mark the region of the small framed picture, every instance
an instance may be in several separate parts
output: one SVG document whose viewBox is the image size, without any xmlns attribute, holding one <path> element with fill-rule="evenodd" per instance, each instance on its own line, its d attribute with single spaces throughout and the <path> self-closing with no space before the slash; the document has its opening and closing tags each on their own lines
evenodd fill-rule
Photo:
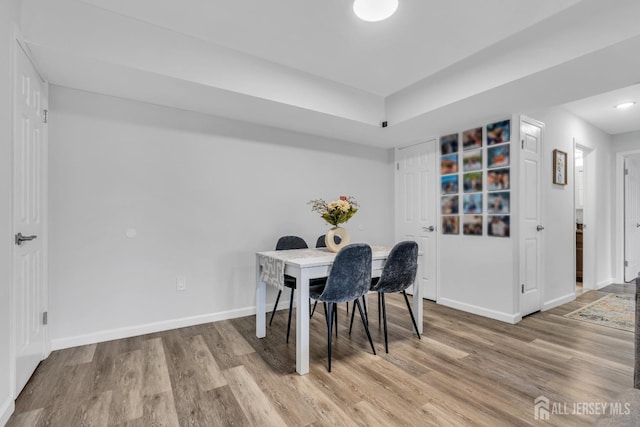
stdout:
<svg viewBox="0 0 640 427">
<path fill-rule="evenodd" d="M 443 155 L 441 158 L 441 175 L 456 173 L 458 172 L 458 154 L 450 154 L 448 155 Z"/>
<path fill-rule="evenodd" d="M 475 171 L 482 169 L 482 149 L 477 149 L 479 150 L 474 150 L 468 151 L 463 154 L 463 168 L 464 172 Z"/>
<path fill-rule="evenodd" d="M 463 220 L 463 234 L 466 235 L 483 236 L 483 215 L 464 215 Z"/>
<path fill-rule="evenodd" d="M 482 147 L 483 134 L 483 130 L 482 126 L 477 128 L 468 130 L 463 132 L 463 146 L 464 150 L 474 149 Z"/>
<path fill-rule="evenodd" d="M 465 193 L 476 192 L 481 192 L 483 188 L 483 171 L 477 171 L 475 172 L 469 172 L 463 174 L 463 188 Z"/>
<path fill-rule="evenodd" d="M 487 125 L 487 145 L 492 145 L 510 141 L 510 120 L 501 121 Z"/>
<path fill-rule="evenodd" d="M 508 166 L 510 162 L 510 144 L 503 144 L 503 145 L 492 147 L 487 148 L 487 167 L 490 168 L 501 167 Z"/>
<path fill-rule="evenodd" d="M 463 194 L 463 214 L 481 214 L 483 207 L 483 197 L 482 193 L 477 193 L 473 194 Z"/>
<path fill-rule="evenodd" d="M 488 194 L 488 214 L 510 214 L 510 192 L 506 191 L 507 192 L 494 192 Z"/>
<path fill-rule="evenodd" d="M 507 215 L 502 216 L 494 215 L 489 215 L 488 218 L 488 235 L 498 237 L 510 237 L 510 217 Z"/>
<path fill-rule="evenodd" d="M 459 195 L 454 195 L 452 196 L 443 196 L 441 199 L 441 213 L 445 215 L 458 214 L 459 208 Z"/>
<path fill-rule="evenodd" d="M 459 184 L 458 183 L 458 175 L 448 175 L 441 177 L 441 194 L 451 194 L 458 193 Z"/>
<path fill-rule="evenodd" d="M 553 149 L 553 183 L 561 185 L 567 185 L 567 153 L 556 149 Z"/>
<path fill-rule="evenodd" d="M 440 138 L 440 147 L 442 155 L 450 154 L 458 152 L 458 135 L 456 132 L 455 134 L 445 135 Z"/>
<path fill-rule="evenodd" d="M 449 235 L 459 235 L 459 216 L 442 216 L 442 234 Z"/>
<path fill-rule="evenodd" d="M 502 169 L 495 169 L 487 171 L 487 179 L 486 177 L 487 189 L 489 191 L 493 191 L 506 190 L 510 189 L 510 168 L 504 168 Z"/>
</svg>

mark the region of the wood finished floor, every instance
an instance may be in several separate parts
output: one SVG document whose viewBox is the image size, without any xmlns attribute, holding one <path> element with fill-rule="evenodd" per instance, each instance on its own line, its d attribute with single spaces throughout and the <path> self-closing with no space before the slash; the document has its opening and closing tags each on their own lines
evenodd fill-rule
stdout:
<svg viewBox="0 0 640 427">
<path fill-rule="evenodd" d="M 383 334 L 378 326 L 376 307 L 370 307 L 371 330 L 378 355 L 372 355 L 361 323 L 355 323 L 353 335 L 348 337 L 344 304 L 340 304 L 340 335 L 334 343 L 333 373 L 326 371 L 326 328 L 322 311 L 311 319 L 311 374 L 300 377 L 295 372 L 295 332 L 290 343 L 285 345 L 286 311 L 278 312 L 265 340 L 255 338 L 255 317 L 246 317 L 58 351 L 42 362 L 18 399 L 8 426 L 267 426 L 352 426 L 441 425 L 522 426 L 542 424 L 533 418 L 534 399 L 542 394 L 554 402 L 602 402 L 615 402 L 617 394 L 633 386 L 633 333 L 561 317 L 565 314 L 606 295 L 593 290 L 579 296 L 576 301 L 552 310 L 527 317 L 515 326 L 425 302 L 424 331 L 422 341 L 412 334 L 411 322 L 401 296 L 388 297 L 390 354 L 384 354 Z M 546 425 L 569 426 L 592 425 L 596 417 L 581 415 L 552 415 Z"/>
</svg>

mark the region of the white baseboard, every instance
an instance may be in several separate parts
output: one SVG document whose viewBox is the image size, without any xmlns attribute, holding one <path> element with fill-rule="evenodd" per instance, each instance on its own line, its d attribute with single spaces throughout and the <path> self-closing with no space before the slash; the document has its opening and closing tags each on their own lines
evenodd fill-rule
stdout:
<svg viewBox="0 0 640 427">
<path fill-rule="evenodd" d="M 256 306 L 233 310 L 188 317 L 133 326 L 108 330 L 98 331 L 93 333 L 51 340 L 51 350 L 53 351 L 68 348 L 130 337 L 201 324 L 254 315 L 256 314 Z M 277 310 L 289 310 L 289 294 L 283 293 L 278 304 Z M 275 302 L 266 305 L 266 312 L 269 313 L 274 309 Z"/>
<path fill-rule="evenodd" d="M 512 324 L 514 324 L 521 320 L 521 317 L 519 313 L 515 313 L 511 314 L 488 309 L 481 307 L 457 301 L 445 298 L 439 298 L 436 303 L 456 309 L 478 315 L 501 321 Z"/>
<path fill-rule="evenodd" d="M 51 340 L 51 346 L 52 350 L 59 350 L 67 348 L 125 338 L 179 328 L 247 316 L 255 315 L 256 311 L 256 307 L 247 307 L 240 309 L 169 320 L 127 327 L 119 328 L 70 337 L 55 339 Z M 267 307 L 267 313 L 273 309 L 273 304 Z M 283 308 L 283 304 L 279 303 L 278 306 Z M 288 300 L 285 307 L 288 309 Z"/>
<path fill-rule="evenodd" d="M 541 310 L 546 311 L 556 307 L 572 301 L 576 298 L 575 292 L 566 295 L 555 299 L 550 301 L 544 302 Z"/>
<path fill-rule="evenodd" d="M 615 283 L 615 279 L 613 278 L 609 278 L 596 284 L 596 290 L 598 290 L 602 288 L 612 284 Z"/>
<path fill-rule="evenodd" d="M 5 426 L 13 413 L 15 409 L 15 404 L 14 400 L 8 397 L 6 401 L 0 407 L 0 426 Z"/>
</svg>

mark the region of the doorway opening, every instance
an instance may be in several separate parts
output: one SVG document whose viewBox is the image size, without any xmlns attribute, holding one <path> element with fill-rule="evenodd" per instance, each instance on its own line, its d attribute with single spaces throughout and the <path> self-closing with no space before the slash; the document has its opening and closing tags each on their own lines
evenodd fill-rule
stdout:
<svg viewBox="0 0 640 427">
<path fill-rule="evenodd" d="M 576 286 L 575 290 L 577 296 L 584 292 L 583 281 L 583 236 L 584 214 L 584 155 L 583 151 L 580 147 L 576 146 L 574 156 L 574 182 L 575 222 L 576 226 L 575 233 L 575 259 L 576 270 L 575 278 Z"/>
<path fill-rule="evenodd" d="M 575 239 L 576 295 L 597 288 L 596 281 L 596 256 L 595 239 L 597 219 L 596 202 L 596 190 L 597 186 L 595 170 L 596 150 L 574 139 L 574 177 Z"/>
</svg>

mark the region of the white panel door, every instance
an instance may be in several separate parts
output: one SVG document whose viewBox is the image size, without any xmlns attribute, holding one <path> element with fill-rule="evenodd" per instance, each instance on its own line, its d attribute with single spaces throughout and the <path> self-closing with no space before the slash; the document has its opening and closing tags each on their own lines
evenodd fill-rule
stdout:
<svg viewBox="0 0 640 427">
<path fill-rule="evenodd" d="M 398 240 L 412 240 L 416 241 L 423 256 L 419 258 L 418 281 L 421 287 L 423 297 L 432 300 L 437 299 L 436 258 L 437 235 L 436 230 L 436 208 L 437 204 L 436 191 L 436 140 L 398 150 L 397 166 L 398 180 L 398 213 L 399 217 Z"/>
<path fill-rule="evenodd" d="M 540 175 L 542 155 L 542 125 L 523 120 L 520 125 L 521 131 L 521 154 L 520 158 L 521 180 L 520 188 L 521 194 L 521 213 L 520 262 L 520 313 L 524 316 L 540 310 L 542 302 L 541 287 L 542 276 L 541 255 L 542 226 L 541 215 L 541 179 Z"/>
<path fill-rule="evenodd" d="M 47 160 L 46 135 L 43 112 L 47 106 L 46 84 L 42 82 L 22 47 L 18 43 L 15 50 L 13 148 L 14 152 L 13 215 L 14 246 L 13 259 L 13 290 L 15 361 L 15 395 L 20 392 L 45 354 L 45 330 L 42 319 L 46 304 L 46 241 L 44 233 L 46 205 L 46 164 Z"/>
<path fill-rule="evenodd" d="M 625 233 L 624 237 L 625 247 L 625 281 L 629 282 L 635 279 L 640 271 L 640 159 L 636 158 L 625 158 L 625 186 L 624 190 L 625 204 Z"/>
</svg>

